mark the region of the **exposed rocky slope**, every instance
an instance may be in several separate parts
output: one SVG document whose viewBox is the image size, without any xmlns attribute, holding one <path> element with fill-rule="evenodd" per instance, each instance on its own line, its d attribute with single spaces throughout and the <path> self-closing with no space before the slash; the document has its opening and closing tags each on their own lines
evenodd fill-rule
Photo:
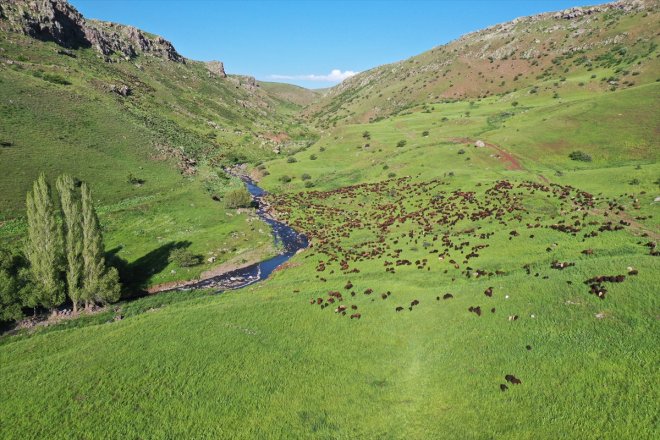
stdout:
<svg viewBox="0 0 660 440">
<path fill-rule="evenodd" d="M 8 22 L 8 29 L 45 41 L 53 41 L 64 47 L 74 49 L 92 47 L 101 55 L 110 60 L 114 55 L 128 60 L 140 54 L 147 54 L 177 62 L 185 63 L 185 58 L 178 53 L 170 42 L 159 36 L 150 35 L 134 27 L 93 20 L 87 20 L 72 6 L 64 0 L 10 0 L 2 7 L 2 15 Z"/>
<path fill-rule="evenodd" d="M 324 126 L 343 121 L 373 121 L 401 111 L 413 105 L 444 100 L 473 99 L 505 93 L 549 81 L 556 82 L 569 75 L 609 69 L 618 86 L 620 73 L 635 74 L 637 81 L 655 81 L 658 63 L 655 56 L 657 44 L 658 0 L 628 0 L 591 7 L 570 9 L 521 18 L 468 34 L 456 40 L 406 60 L 372 69 L 355 76 L 330 90 L 324 98 L 307 110 L 307 115 Z M 601 89 L 606 90 L 614 84 L 603 81 Z"/>
</svg>

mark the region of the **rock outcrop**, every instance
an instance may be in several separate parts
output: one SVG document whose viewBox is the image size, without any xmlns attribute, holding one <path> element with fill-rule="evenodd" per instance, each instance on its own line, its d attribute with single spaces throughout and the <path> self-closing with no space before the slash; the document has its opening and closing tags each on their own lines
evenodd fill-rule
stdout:
<svg viewBox="0 0 660 440">
<path fill-rule="evenodd" d="M 224 69 L 224 65 L 223 62 L 217 61 L 210 61 L 205 63 L 206 67 L 208 70 L 210 75 L 222 78 L 226 78 L 228 76 L 227 75 Z"/>
<path fill-rule="evenodd" d="M 93 48 L 109 61 L 113 55 L 128 60 L 142 54 L 161 58 L 176 62 L 185 63 L 185 58 L 178 53 L 170 42 L 158 36 L 152 36 L 134 27 L 93 20 L 87 20 L 72 6 L 66 0 L 7 0 L 0 11 L 0 18 L 7 23 L 8 30 L 21 33 L 43 41 L 52 41 L 63 47 L 71 49 Z"/>
</svg>

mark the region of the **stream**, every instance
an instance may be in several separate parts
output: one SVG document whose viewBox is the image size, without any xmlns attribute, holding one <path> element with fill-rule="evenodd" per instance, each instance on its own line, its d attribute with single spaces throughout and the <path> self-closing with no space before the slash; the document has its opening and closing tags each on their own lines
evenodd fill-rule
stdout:
<svg viewBox="0 0 660 440">
<path fill-rule="evenodd" d="M 308 247 L 308 240 L 305 235 L 298 233 L 287 225 L 274 219 L 264 210 L 262 199 L 267 193 L 246 177 L 241 177 L 257 206 L 257 215 L 270 226 L 273 232 L 275 245 L 282 250 L 280 254 L 258 263 L 181 287 L 173 290 L 189 290 L 213 288 L 219 291 L 238 289 L 268 278 L 273 271 L 286 262 L 300 250 Z"/>
</svg>

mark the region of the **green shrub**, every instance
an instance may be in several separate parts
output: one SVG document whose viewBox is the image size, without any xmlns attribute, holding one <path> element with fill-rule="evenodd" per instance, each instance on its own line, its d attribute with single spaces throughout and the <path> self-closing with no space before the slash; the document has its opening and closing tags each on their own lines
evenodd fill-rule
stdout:
<svg viewBox="0 0 660 440">
<path fill-rule="evenodd" d="M 57 74 L 48 73 L 44 73 L 42 77 L 45 80 L 52 83 L 62 85 L 70 85 L 71 83 L 65 78 Z"/>
<path fill-rule="evenodd" d="M 429 132 L 430 131 L 426 130 L 422 132 L 422 136 L 425 137 L 429 136 Z"/>
<path fill-rule="evenodd" d="M 288 183 L 291 182 L 292 178 L 291 177 L 287 175 L 282 175 L 279 180 L 284 183 Z"/>
<path fill-rule="evenodd" d="M 229 209 L 244 208 L 251 206 L 252 202 L 252 198 L 249 192 L 244 188 L 229 191 L 225 194 L 224 201 L 225 207 Z"/>
<path fill-rule="evenodd" d="M 309 174 L 305 173 L 303 174 L 302 174 L 301 178 L 304 182 L 306 180 L 310 180 L 311 178 L 311 176 Z"/>
<path fill-rule="evenodd" d="M 404 140 L 400 140 L 396 145 L 397 148 L 401 148 L 403 147 L 408 143 Z"/>
<path fill-rule="evenodd" d="M 146 182 L 145 181 L 145 180 L 136 176 L 132 173 L 129 173 L 127 177 L 127 182 L 134 185 L 141 185 Z"/>
<path fill-rule="evenodd" d="M 463 149 L 459 149 L 457 153 L 460 155 L 464 154 L 467 152 Z"/>
<path fill-rule="evenodd" d="M 569 154 L 570 159 L 577 161 L 589 162 L 593 161 L 592 160 L 591 156 L 583 152 L 578 150 L 579 151 L 574 151 Z"/>
<path fill-rule="evenodd" d="M 391 172 L 389 173 L 388 174 L 388 178 L 392 178 L 396 177 L 396 173 L 392 172 Z"/>
<path fill-rule="evenodd" d="M 178 248 L 171 251 L 168 260 L 170 263 L 175 264 L 181 267 L 191 267 L 200 264 L 202 259 L 201 256 L 193 254 L 192 252 L 187 249 L 183 248 Z"/>
<path fill-rule="evenodd" d="M 306 187 L 304 188 L 310 188 L 315 186 L 313 182 L 311 181 L 307 181 L 304 186 Z"/>
<path fill-rule="evenodd" d="M 295 157 L 291 156 L 290 155 L 287 159 L 287 163 L 293 163 L 297 162 L 297 159 Z"/>
<path fill-rule="evenodd" d="M 314 154 L 313 154 L 311 155 L 310 156 L 310 160 L 316 160 L 317 158 L 318 157 Z"/>
</svg>

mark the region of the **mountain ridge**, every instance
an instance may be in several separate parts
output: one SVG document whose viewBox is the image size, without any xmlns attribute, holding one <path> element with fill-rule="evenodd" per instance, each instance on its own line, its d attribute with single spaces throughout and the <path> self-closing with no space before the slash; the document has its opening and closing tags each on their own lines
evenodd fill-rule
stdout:
<svg viewBox="0 0 660 440">
<path fill-rule="evenodd" d="M 553 65 L 553 60 L 562 57 L 568 58 L 586 51 L 605 56 L 604 49 L 628 43 L 633 46 L 655 41 L 652 24 L 658 10 L 658 0 L 636 0 L 628 2 L 621 1 L 583 8 L 577 7 L 557 12 L 548 12 L 520 18 L 466 34 L 453 41 L 400 61 L 375 67 L 350 78 L 333 88 L 318 102 L 305 110 L 306 118 L 320 120 L 320 125 L 326 127 L 338 121 L 349 122 L 368 122 L 397 113 L 409 106 L 440 100 L 475 99 L 513 91 L 512 82 L 517 87 L 531 85 L 552 75 L 563 76 L 559 67 L 574 69 L 562 60 Z M 637 15 L 647 15 L 636 20 L 641 23 L 625 23 Z M 606 21 L 602 29 L 595 24 Z M 597 64 L 593 58 L 590 63 Z"/>
</svg>

